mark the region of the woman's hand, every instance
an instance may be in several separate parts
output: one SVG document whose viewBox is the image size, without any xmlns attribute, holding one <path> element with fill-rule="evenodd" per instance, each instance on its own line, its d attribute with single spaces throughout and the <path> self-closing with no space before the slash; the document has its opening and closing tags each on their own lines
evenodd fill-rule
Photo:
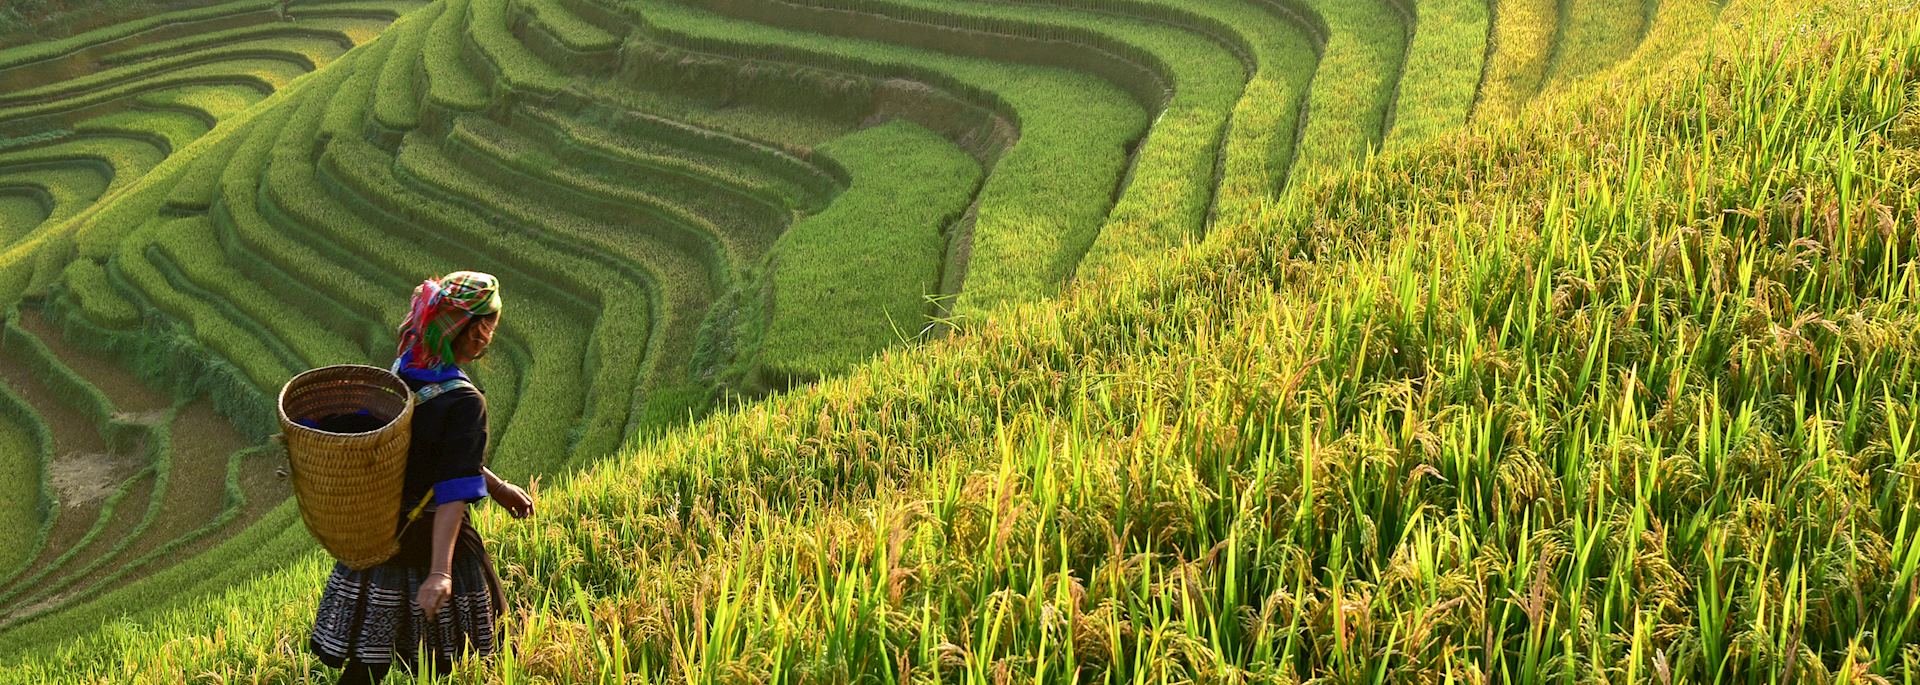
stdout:
<svg viewBox="0 0 1920 685">
<path fill-rule="evenodd" d="M 451 596 L 451 576 L 444 572 L 433 572 L 421 584 L 416 594 L 415 603 L 420 606 L 429 621 L 433 620 Z"/>
<path fill-rule="evenodd" d="M 421 608 L 428 619 L 432 620 L 451 596 L 451 577 L 447 570 L 452 566 L 457 535 L 465 520 L 467 504 L 463 500 L 441 504 L 434 512 L 433 543 L 429 568 L 433 569 L 417 590 L 415 602 Z"/>
<path fill-rule="evenodd" d="M 489 494 L 495 501 L 508 510 L 514 518 L 525 518 L 534 514 L 534 500 L 528 492 L 518 486 L 501 480 L 498 486 Z"/>
</svg>

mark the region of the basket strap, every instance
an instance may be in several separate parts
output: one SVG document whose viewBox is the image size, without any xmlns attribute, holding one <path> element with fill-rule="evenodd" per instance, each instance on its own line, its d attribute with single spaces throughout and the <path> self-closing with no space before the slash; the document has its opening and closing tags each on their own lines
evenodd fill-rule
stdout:
<svg viewBox="0 0 1920 685">
<path fill-rule="evenodd" d="M 463 388 L 477 389 L 471 382 L 465 379 L 456 378 L 441 383 L 425 385 L 415 392 L 417 404 L 422 404 L 441 395 Z"/>
<path fill-rule="evenodd" d="M 423 514 L 434 496 L 434 488 L 430 487 L 423 495 L 418 503 L 407 514 L 399 532 L 395 536 L 396 540 L 404 539 L 406 532 Z"/>
<path fill-rule="evenodd" d="M 407 516 L 407 523 L 410 524 L 421 516 L 425 510 L 427 505 L 431 502 L 434 494 L 434 490 L 431 486 L 415 507 L 411 510 Z"/>
</svg>

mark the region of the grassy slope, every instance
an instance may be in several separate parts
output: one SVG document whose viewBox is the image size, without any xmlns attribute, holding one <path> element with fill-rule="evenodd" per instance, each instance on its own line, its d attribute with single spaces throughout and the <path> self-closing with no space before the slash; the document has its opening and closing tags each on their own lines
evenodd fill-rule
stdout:
<svg viewBox="0 0 1920 685">
<path fill-rule="evenodd" d="M 25 234 L 49 217 L 48 208 L 44 206 L 38 195 L 43 192 L 31 186 L 16 184 L 0 194 L 0 245 L 4 245 Z"/>
<path fill-rule="evenodd" d="M 0 574 L 6 574 L 33 557 L 39 550 L 46 512 L 43 508 L 41 446 L 31 423 L 21 414 L 25 411 L 8 389 L 0 388 L 0 530 L 8 531 L 5 548 L 0 548 Z"/>
<path fill-rule="evenodd" d="M 927 318 L 929 295 L 936 295 L 949 224 L 965 212 L 982 175 L 979 165 L 965 153 L 928 130 L 904 121 L 851 134 L 816 149 L 849 171 L 854 183 L 825 210 L 798 222 L 782 234 L 769 257 L 773 266 L 770 319 L 761 362 L 778 372 L 810 377 L 841 373 L 877 351 L 918 336 Z"/>
<path fill-rule="evenodd" d="M 1554 49 L 1557 26 L 1560 20 L 1558 2 L 1554 0 L 1490 0 L 1491 28 L 1489 39 L 1491 44 L 1474 113 L 1475 117 L 1505 117 L 1515 115 L 1540 90 L 1546 78 Z"/>
<path fill-rule="evenodd" d="M 1394 112 L 1394 123 L 1386 142 L 1388 146 L 1405 145 L 1460 128 L 1469 118 L 1484 68 L 1490 17 L 1487 0 L 1421 0 L 1412 4 L 1416 11 L 1413 37 L 1409 44 Z"/>
<path fill-rule="evenodd" d="M 1645 5 L 1641 2 L 1614 0 L 1561 0 L 1558 40 L 1543 87 L 1548 89 L 1561 88 L 1577 83 L 1583 77 L 1625 59 L 1632 54 L 1645 28 Z"/>
<path fill-rule="evenodd" d="M 521 650 L 462 681 L 613 680 L 629 669 L 703 680 L 893 673 L 962 678 L 1214 677 L 1229 669 L 1356 682 L 1385 674 L 1517 681 L 1728 677 L 1742 682 L 1915 675 L 1899 645 L 1915 640 L 1913 582 L 1920 569 L 1913 486 L 1920 281 L 1911 224 L 1920 208 L 1920 119 L 1911 103 L 1920 74 L 1920 24 L 1910 12 L 1868 18 L 1869 7 L 1793 8 L 1756 1 L 1712 45 L 1720 51 L 1663 86 L 1629 85 L 1556 119 L 1451 137 L 1300 192 L 1253 224 L 1227 228 L 1201 250 L 1045 306 L 1023 307 L 940 344 L 889 354 L 865 369 L 668 436 L 549 492 L 538 522 L 483 516 L 520 611 L 508 625 Z M 3 675 L 161 683 L 182 674 L 281 682 L 314 668 L 297 650 L 322 566 L 313 559 L 143 626 L 117 625 Z"/>
<path fill-rule="evenodd" d="M 978 195 L 965 287 L 955 304 L 956 312 L 984 312 L 1004 302 L 1024 301 L 1055 294 L 1071 273 L 1061 256 L 1080 253 L 1095 239 L 1113 200 L 1112 189 L 1126 169 L 1126 146 L 1150 124 L 1144 112 L 1117 87 L 1085 73 L 920 50 L 895 44 L 846 39 L 733 20 L 670 2 L 647 6 L 646 18 L 653 27 L 705 40 L 737 41 L 757 49 L 776 48 L 841 55 L 894 74 L 927 68 L 967 87 L 999 94 L 1021 118 L 1020 140 L 995 163 Z"/>
</svg>

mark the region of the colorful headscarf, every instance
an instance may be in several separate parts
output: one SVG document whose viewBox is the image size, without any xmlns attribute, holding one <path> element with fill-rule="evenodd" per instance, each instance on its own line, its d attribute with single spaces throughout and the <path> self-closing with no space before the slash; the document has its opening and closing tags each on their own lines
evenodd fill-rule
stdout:
<svg viewBox="0 0 1920 685">
<path fill-rule="evenodd" d="M 473 318 L 498 313 L 501 308 L 498 280 L 490 274 L 468 271 L 458 271 L 439 279 L 428 279 L 414 290 L 407 316 L 399 328 L 398 369 L 440 370 L 453 366 L 454 356 L 452 345 L 457 333 Z"/>
</svg>

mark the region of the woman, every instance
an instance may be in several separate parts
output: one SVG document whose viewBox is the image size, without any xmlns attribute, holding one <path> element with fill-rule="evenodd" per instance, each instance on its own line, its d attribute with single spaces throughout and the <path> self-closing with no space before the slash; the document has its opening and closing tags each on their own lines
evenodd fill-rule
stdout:
<svg viewBox="0 0 1920 685">
<path fill-rule="evenodd" d="M 378 683 L 395 663 L 410 671 L 428 665 L 442 674 L 462 655 L 486 656 L 496 650 L 495 618 L 504 608 L 497 575 L 467 514 L 468 504 L 490 496 L 518 519 L 533 514 L 533 501 L 523 489 L 499 479 L 483 466 L 488 424 L 484 398 L 459 367 L 483 356 L 498 323 L 501 305 L 497 279 L 487 274 L 463 271 L 426 281 L 414 291 L 408 314 L 402 325 L 394 370 L 415 392 L 417 401 L 403 489 L 400 552 L 383 564 L 357 572 L 337 562 L 323 592 L 309 646 L 324 664 L 343 669 L 341 683 Z"/>
</svg>

